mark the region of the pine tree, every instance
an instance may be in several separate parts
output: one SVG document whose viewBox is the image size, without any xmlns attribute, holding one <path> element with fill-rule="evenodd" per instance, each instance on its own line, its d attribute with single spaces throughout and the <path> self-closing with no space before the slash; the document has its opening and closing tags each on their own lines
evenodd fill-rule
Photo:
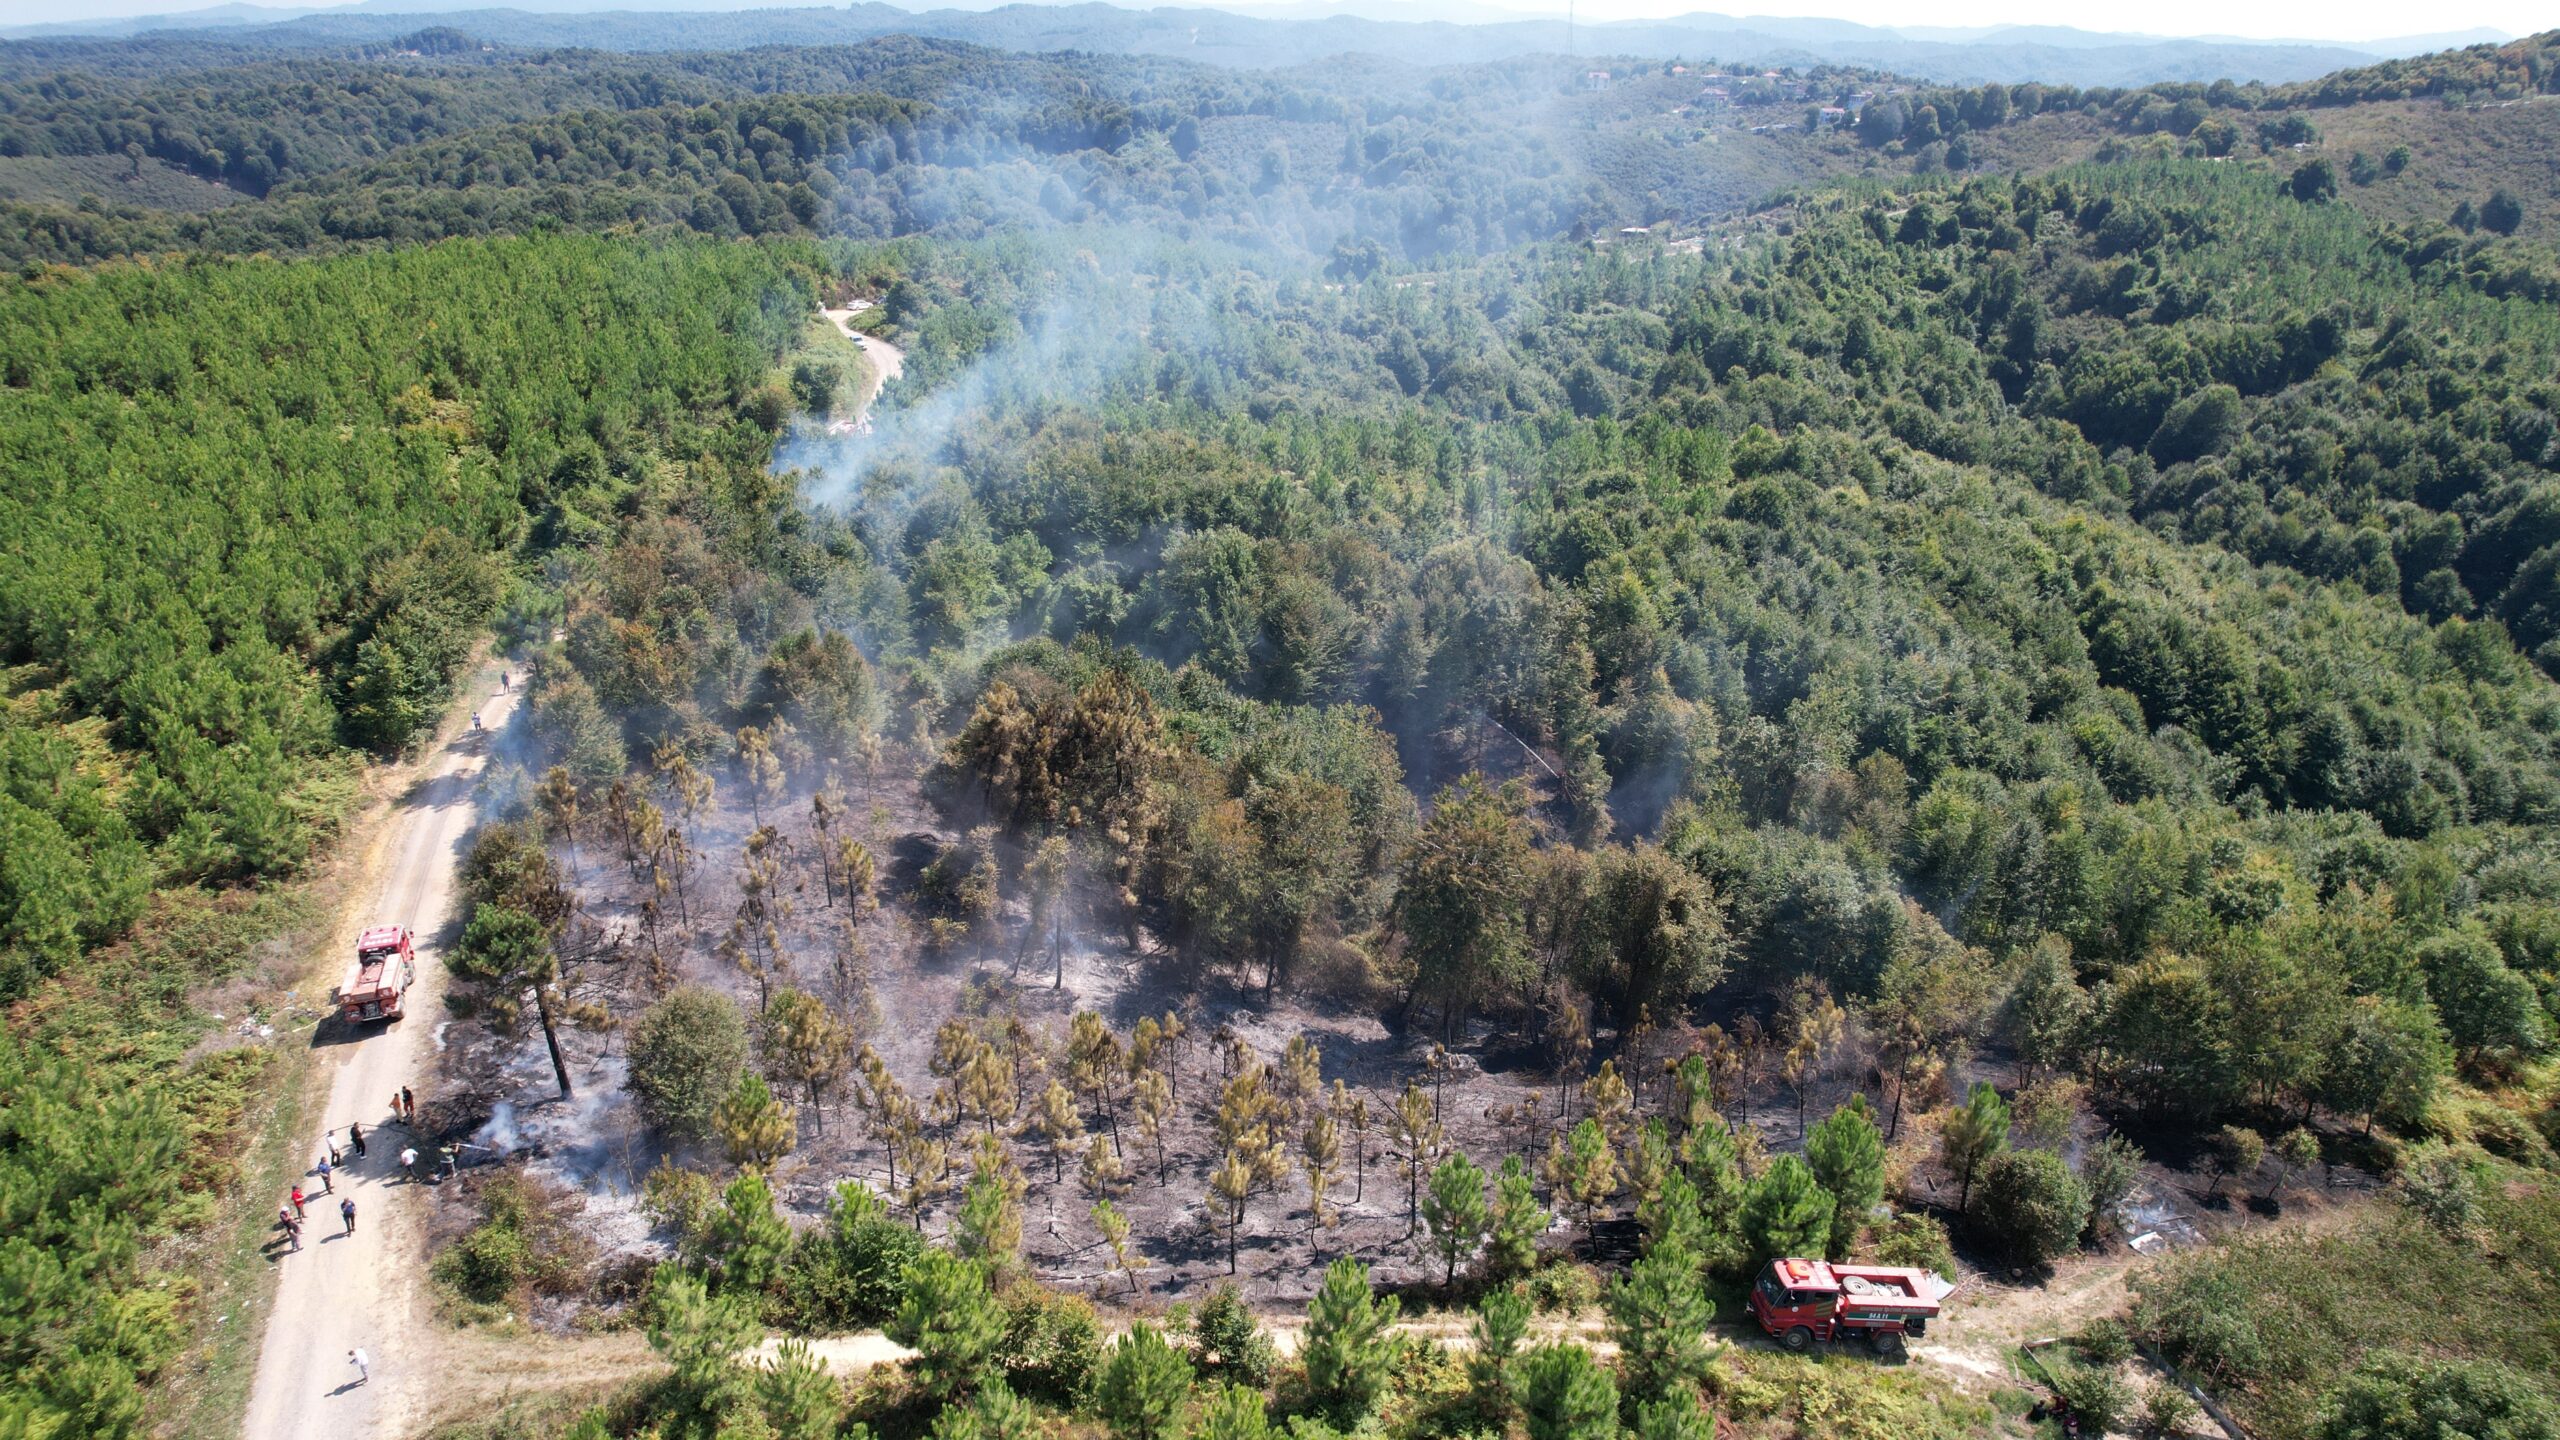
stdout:
<svg viewBox="0 0 2560 1440">
<path fill-rule="evenodd" d="M 1432 1172 L 1423 1214 L 1444 1264 L 1444 1283 L 1453 1287 L 1456 1268 L 1471 1259 L 1481 1246 L 1488 1217 L 1484 1174 L 1463 1152 L 1453 1151 Z"/>
<path fill-rule="evenodd" d="M 659 1266 L 650 1284 L 648 1337 L 651 1347 L 674 1368 L 669 1381 L 678 1411 L 709 1426 L 742 1398 L 747 1378 L 737 1357 L 760 1342 L 763 1334 L 752 1299 L 744 1296 L 711 1297 L 703 1281 L 675 1264 Z"/>
<path fill-rule="evenodd" d="M 1418 1232 L 1421 1221 L 1419 1202 L 1423 1178 L 1441 1141 L 1441 1132 L 1429 1096 L 1417 1086 L 1408 1084 L 1394 1111 L 1394 1140 L 1399 1150 L 1408 1178 L 1408 1237 Z"/>
<path fill-rule="evenodd" d="M 512 904 L 491 901 L 478 904 L 452 957 L 451 969 L 486 994 L 491 1012 L 505 1019 L 519 1012 L 524 996 L 531 995 L 548 1049 L 560 1095 L 568 1099 L 574 1092 L 558 1037 L 556 992 L 561 982 L 561 968 L 552 925 Z"/>
<path fill-rule="evenodd" d="M 1668 1245 L 1679 1246 L 1702 1261 L 1719 1250 L 1708 1232 L 1696 1192 L 1684 1173 L 1675 1170 L 1666 1175 L 1658 1191 L 1638 1204 L 1637 1217 L 1646 1252 Z"/>
<path fill-rule="evenodd" d="M 777 1440 L 835 1440 L 843 1408 L 834 1382 L 823 1361 L 816 1358 L 803 1338 L 786 1338 L 775 1357 L 757 1373 L 754 1386 L 760 1410 Z"/>
<path fill-rule="evenodd" d="M 1065 1160 L 1083 1147 L 1084 1127 L 1072 1095 L 1063 1083 L 1053 1080 L 1045 1090 L 1031 1118 L 1040 1132 L 1043 1147 L 1053 1161 L 1053 1183 L 1062 1180 Z"/>
<path fill-rule="evenodd" d="M 1222 1218 L 1228 1233 L 1229 1275 L 1236 1273 L 1238 1243 L 1247 1203 L 1253 1187 L 1252 1167 L 1236 1151 L 1230 1150 L 1211 1174 L 1210 1187 L 1217 1214 Z"/>
<path fill-rule="evenodd" d="M 1614 1060 L 1605 1060 L 1583 1087 L 1585 1114 L 1598 1122 L 1614 1147 L 1627 1145 L 1632 1112 L 1631 1090 L 1617 1071 Z"/>
<path fill-rule="evenodd" d="M 1370 1123 L 1370 1108 L 1366 1097 L 1350 1093 L 1342 1080 L 1333 1081 L 1327 1108 L 1335 1119 L 1337 1127 L 1348 1132 L 1353 1140 L 1355 1173 L 1354 1205 L 1360 1203 L 1365 1194 L 1365 1145 Z"/>
<path fill-rule="evenodd" d="M 997 1353 L 1004 1336 L 1005 1315 L 990 1288 L 987 1271 L 980 1263 L 940 1250 L 927 1250 L 910 1262 L 902 1276 L 906 1295 L 885 1331 L 889 1338 L 918 1352 L 911 1368 L 925 1393 L 946 1403 L 971 1391 L 997 1372 Z"/>
<path fill-rule="evenodd" d="M 741 1072 L 735 1085 L 714 1111 L 713 1124 L 731 1164 L 765 1171 L 796 1145 L 796 1126 L 792 1110 L 774 1098 L 764 1079 L 750 1071 Z"/>
<path fill-rule="evenodd" d="M 1310 1303 L 1300 1354 L 1312 1398 L 1346 1431 L 1354 1428 L 1371 1414 L 1385 1389 L 1394 1354 L 1381 1340 L 1400 1309 L 1397 1299 L 1377 1296 L 1370 1286 L 1367 1267 L 1346 1255 L 1330 1264 L 1320 1289 Z"/>
<path fill-rule="evenodd" d="M 1869 1213 L 1882 1198 L 1885 1186 L 1883 1141 L 1861 1098 L 1836 1110 L 1808 1135 L 1805 1157 L 1820 1184 L 1834 1199 L 1834 1213 L 1829 1236 L 1828 1259 L 1844 1259 Z"/>
<path fill-rule="evenodd" d="M 1090 1093 L 1103 1112 L 1111 1131 L 1115 1154 L 1119 1147 L 1117 1127 L 1118 1083 L 1128 1064 L 1125 1050 L 1099 1014 L 1080 1011 L 1072 1018 L 1069 1048 L 1070 1072 L 1078 1088 Z"/>
<path fill-rule="evenodd" d="M 1267 1415 L 1265 1398 L 1260 1391 L 1243 1385 L 1229 1384 L 1217 1388 L 1203 1408 L 1199 1423 L 1192 1433 L 1191 1440 L 1272 1440 L 1273 1432 Z"/>
<path fill-rule="evenodd" d="M 1112 1348 L 1100 1374 L 1094 1405 L 1116 1440 L 1173 1440 L 1194 1377 L 1190 1362 L 1151 1324 L 1139 1320 Z"/>
<path fill-rule="evenodd" d="M 1039 1440 L 1049 1428 L 1038 1410 L 1028 1401 L 1020 1397 L 1000 1378 L 992 1378 L 984 1384 L 965 1410 L 974 1423 L 978 1440 Z"/>
<path fill-rule="evenodd" d="M 1173 1107 L 1171 1083 L 1162 1072 L 1149 1070 L 1136 1077 L 1134 1107 L 1141 1137 L 1155 1152 L 1160 1187 L 1169 1181 L 1169 1165 L 1167 1131 L 1172 1119 Z"/>
<path fill-rule="evenodd" d="M 1491 1214 L 1491 1235 L 1487 1255 L 1490 1271 L 1496 1278 L 1522 1277 L 1536 1268 L 1539 1241 L 1551 1221 L 1548 1212 L 1538 1205 L 1528 1168 L 1517 1154 L 1505 1158 L 1495 1184 L 1495 1197 Z"/>
<path fill-rule="evenodd" d="M 1471 1326 L 1472 1344 L 1467 1363 L 1471 1392 L 1479 1412 L 1499 1427 L 1511 1411 L 1516 1399 L 1516 1368 L 1533 1310 L 1525 1289 L 1517 1284 L 1490 1289 L 1479 1302 Z"/>
<path fill-rule="evenodd" d="M 779 1080 L 799 1087 L 817 1129 L 823 1134 L 823 1099 L 844 1073 L 852 1052 L 853 1031 L 813 994 L 787 987 L 776 995 L 761 1020 L 761 1042 L 766 1064 Z"/>
<path fill-rule="evenodd" d="M 1053 964 L 1053 990 L 1063 988 L 1064 931 L 1063 924 L 1064 897 L 1069 869 L 1069 843 L 1064 836 L 1054 835 L 1044 838 L 1024 866 L 1024 880 L 1030 914 L 1016 962 L 1017 967 L 1036 945 L 1047 944 Z"/>
<path fill-rule="evenodd" d="M 692 1256 L 709 1275 L 715 1290 L 721 1293 L 765 1292 L 777 1282 L 789 1258 L 793 1237 L 790 1227 L 776 1212 L 772 1192 L 762 1174 L 749 1169 L 724 1187 L 719 1208 L 711 1211 L 692 1249 Z"/>
<path fill-rule="evenodd" d="M 898 1135 L 896 1152 L 907 1165 L 908 1179 L 902 1194 L 917 1230 L 921 1232 L 923 1215 L 948 1189 L 951 1165 L 947 1149 L 943 1144 L 924 1135 L 918 1117 L 910 1110 Z"/>
<path fill-rule="evenodd" d="M 1089 1199 L 1102 1199 L 1114 1194 L 1125 1178 L 1125 1169 L 1106 1136 L 1096 1135 L 1090 1139 L 1080 1166 L 1079 1184 Z"/>
<path fill-rule="evenodd" d="M 1529 1351 L 1519 1362 L 1519 1396 L 1528 1440 L 1612 1440 L 1616 1433 L 1619 1398 L 1616 1383 L 1584 1346 L 1571 1343 L 1543 1345 Z"/>
<path fill-rule="evenodd" d="M 1134 1295 L 1140 1292 L 1138 1273 L 1143 1266 L 1130 1245 L 1131 1231 L 1130 1220 L 1108 1199 L 1100 1199 L 1094 1205 L 1090 1214 L 1098 1230 L 1113 1256 L 1114 1264 L 1128 1276 Z"/>
<path fill-rule="evenodd" d="M 1586 1244 L 1591 1244 L 1598 1206 L 1617 1193 L 1620 1183 L 1620 1171 L 1605 1132 L 1596 1120 L 1587 1116 L 1570 1131 L 1555 1138 L 1546 1163 L 1546 1177 L 1553 1190 L 1583 1208 Z"/>
<path fill-rule="evenodd" d="M 1810 1168 L 1794 1155 L 1781 1155 L 1750 1185 L 1740 1216 L 1741 1229 L 1757 1260 L 1817 1254 L 1828 1238 L 1834 1205 L 1831 1196 L 1820 1187 Z"/>
<path fill-rule="evenodd" d="M 1018 1266 L 1022 1232 L 1020 1200 L 1026 1186 L 998 1140 L 983 1135 L 979 1142 L 973 1173 L 964 1191 L 962 1203 L 952 1237 L 955 1249 L 962 1255 L 985 1264 L 991 1276 L 1008 1277 Z"/>
<path fill-rule="evenodd" d="M 1610 1289 L 1606 1303 L 1611 1338 L 1619 1345 L 1621 1369 L 1629 1392 L 1640 1399 L 1659 1399 L 1681 1389 L 1691 1391 L 1706 1372 L 1709 1354 L 1705 1332 L 1715 1310 L 1700 1288 L 1700 1259 L 1679 1242 L 1654 1245 Z"/>
<path fill-rule="evenodd" d="M 1960 1185 L 1959 1214 L 1968 1213 L 1973 1184 L 1983 1164 L 2009 1147 L 2010 1108 L 1989 1082 L 1975 1082 L 1964 1104 L 1951 1111 L 1941 1127 L 1941 1160 Z"/>
<path fill-rule="evenodd" d="M 1718 1119 L 1691 1129 L 1682 1140 L 1683 1171 L 1696 1191 L 1710 1249 L 1729 1240 L 1736 1232 L 1740 1211 L 1747 1189 L 1741 1166 L 1740 1151 L 1732 1132 Z"/>
<path fill-rule="evenodd" d="M 1327 1227 L 1332 1221 L 1326 1193 L 1338 1166 L 1340 1156 L 1334 1121 L 1329 1113 L 1319 1110 L 1314 1113 L 1301 1137 L 1301 1162 L 1308 1189 L 1311 1229 Z"/>
<path fill-rule="evenodd" d="M 1701 1406 L 1695 1388 L 1681 1386 L 1671 1390 L 1660 1399 L 1639 1404 L 1637 1422 L 1633 1429 L 1634 1440 L 1714 1440 L 1717 1428 Z"/>
</svg>

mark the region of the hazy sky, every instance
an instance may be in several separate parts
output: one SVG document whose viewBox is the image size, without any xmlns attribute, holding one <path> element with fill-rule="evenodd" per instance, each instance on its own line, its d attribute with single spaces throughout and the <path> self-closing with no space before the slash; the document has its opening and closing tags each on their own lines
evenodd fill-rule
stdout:
<svg viewBox="0 0 2560 1440">
<path fill-rule="evenodd" d="M 2333 0 L 2146 0 L 2141 4 L 2057 6 L 2046 0 L 1762 0 L 1720 5 L 1711 0 L 1577 0 L 1577 14 L 1592 20 L 1643 18 L 1695 12 L 1836 18 L 1883 26 L 2066 24 L 2085 29 L 2134 31 L 2158 35 L 2232 34 L 2252 37 L 2359 40 L 2487 26 L 2523 35 L 2560 21 L 2550 0 L 2451 0 L 2419 7 Z M 0 0 L 0 25 L 202 9 L 214 0 Z M 1421 0 L 1413 10 L 1444 13 L 1451 6 L 1550 15 L 1563 13 L 1564 0 Z M 1383 17 L 1403 7 L 1397 0 L 1355 0 L 1345 8 Z M 890 0 L 915 10 L 946 2 L 982 9 L 1002 0 Z M 1235 9 L 1298 8 L 1311 0 L 1240 0 Z M 1162 3 L 1216 6 L 1219 0 L 1115 0 L 1136 9 Z M 278 7 L 317 7 L 331 0 L 251 0 Z M 664 0 L 645 0 L 632 8 L 679 8 Z M 512 0 L 521 9 L 551 8 L 541 0 Z M 740 0 L 725 0 L 703 8 L 734 8 Z M 824 0 L 771 0 L 776 4 L 817 3 Z M 511 0 L 477 0 L 495 9 Z"/>
<path fill-rule="evenodd" d="M 2047 0 L 1761 0 L 1731 7 L 1692 0 L 1579 0 L 1577 13 L 1599 19 L 1654 17 L 1696 12 L 1830 18 L 1880 26 L 2066 25 L 2088 30 L 2173 35 L 2229 34 L 2254 37 L 2356 40 L 2487 27 L 2522 35 L 2560 23 L 2550 0 L 2457 0 L 2417 7 L 2404 4 L 2325 3 L 2321 0 L 2259 0 L 2239 5 L 2227 0 L 2146 0 L 2140 4 L 2058 6 Z M 1551 0 L 1474 0 L 1485 6 L 1549 14 L 1564 8 Z"/>
</svg>

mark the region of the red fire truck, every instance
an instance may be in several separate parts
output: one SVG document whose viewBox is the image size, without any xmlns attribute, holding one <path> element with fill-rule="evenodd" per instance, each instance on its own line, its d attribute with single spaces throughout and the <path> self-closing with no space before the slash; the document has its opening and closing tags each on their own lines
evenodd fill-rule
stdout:
<svg viewBox="0 0 2560 1440">
<path fill-rule="evenodd" d="M 404 926 L 386 925 L 366 929 L 359 938 L 356 955 L 343 984 L 332 993 L 346 1022 L 354 1024 L 402 1018 L 406 995 L 416 976 L 411 932 Z"/>
<path fill-rule="evenodd" d="M 1791 1351 L 1807 1351 L 1816 1341 L 1860 1336 L 1881 1356 L 1902 1352 L 1905 1336 L 1923 1335 L 1927 1320 L 1938 1315 L 1953 1284 L 1925 1269 L 1838 1264 L 1817 1260 L 1786 1258 L 1774 1260 L 1764 1269 L 1751 1292 L 1749 1307 L 1763 1329 Z"/>
</svg>

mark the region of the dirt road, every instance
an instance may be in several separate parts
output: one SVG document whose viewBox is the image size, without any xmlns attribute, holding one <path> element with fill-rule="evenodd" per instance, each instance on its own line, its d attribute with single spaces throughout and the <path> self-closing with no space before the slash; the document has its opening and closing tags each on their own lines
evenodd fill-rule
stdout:
<svg viewBox="0 0 2560 1440">
<path fill-rule="evenodd" d="M 872 308 L 868 303 L 840 309 L 822 309 L 821 313 L 860 348 L 870 362 L 871 376 L 854 409 L 856 418 L 866 415 L 876 397 L 888 381 L 900 377 L 903 367 L 903 353 L 899 348 L 853 329 L 851 323 L 854 317 Z"/>
<path fill-rule="evenodd" d="M 406 1131 L 390 1123 L 391 1097 L 404 1085 L 417 1086 L 426 1072 L 446 986 L 441 946 L 453 921 L 456 868 L 476 819 L 475 788 L 491 744 L 514 710 L 516 694 L 493 695 L 497 676 L 490 670 L 470 676 L 485 731 L 475 734 L 467 722 L 446 740 L 377 842 L 381 850 L 361 872 L 382 876 L 373 893 L 351 896 L 339 930 L 345 942 L 365 922 L 407 923 L 417 934 L 418 977 L 403 1022 L 356 1032 L 324 1024 L 317 1039 L 323 1068 L 335 1067 L 322 1123 L 342 1139 L 351 1120 L 366 1126 L 369 1155 L 360 1161 L 350 1151 L 335 1177 L 336 1194 L 310 1198 L 301 1252 L 285 1254 L 245 1423 L 249 1440 L 340 1440 L 349 1435 L 406 1434 L 433 1379 L 427 1357 L 435 1345 L 425 1287 L 424 1196 L 397 1175 Z M 347 1352 L 366 1349 L 371 1361 L 371 1383 L 361 1384 Z M 354 1234 L 342 1233 L 339 1199 L 352 1197 L 358 1209 Z M 325 1146 L 317 1133 L 306 1136 L 303 1153 L 317 1160 Z M 258 1196 L 245 1201 L 272 1207 L 285 1198 Z"/>
</svg>

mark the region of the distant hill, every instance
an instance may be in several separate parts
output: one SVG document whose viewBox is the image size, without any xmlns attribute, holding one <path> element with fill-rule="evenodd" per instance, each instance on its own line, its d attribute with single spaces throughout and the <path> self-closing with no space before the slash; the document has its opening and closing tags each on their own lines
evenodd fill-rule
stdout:
<svg viewBox="0 0 2560 1440">
<path fill-rule="evenodd" d="M 1232 67 L 1282 67 L 1350 52 L 1417 64 L 1475 63 L 1532 54 L 1576 53 L 1715 60 L 1764 67 L 1857 66 L 1952 84 L 2036 82 L 2123 86 L 2170 81 L 2302 81 L 2424 47 L 2390 42 L 2367 46 L 2103 34 L 2053 26 L 2011 27 L 1980 32 L 1894 30 L 1831 20 L 1693 14 L 1670 19 L 1581 25 L 1570 32 L 1561 17 L 1476 22 L 1383 20 L 1348 14 L 1296 19 L 1193 8 L 1129 9 L 1108 5 L 1009 5 L 994 9 L 913 12 L 874 2 L 839 8 L 737 10 L 712 0 L 688 12 L 639 5 L 616 9 L 477 9 L 427 0 L 369 0 L 326 11 L 233 5 L 193 13 L 15 28 L 0 37 L 27 39 L 220 31 L 225 40 L 289 49 L 385 43 L 419 28 L 424 15 L 499 45 L 592 48 L 632 52 L 837 44 L 902 33 L 1037 53 L 1068 50 L 1173 57 Z"/>
</svg>

